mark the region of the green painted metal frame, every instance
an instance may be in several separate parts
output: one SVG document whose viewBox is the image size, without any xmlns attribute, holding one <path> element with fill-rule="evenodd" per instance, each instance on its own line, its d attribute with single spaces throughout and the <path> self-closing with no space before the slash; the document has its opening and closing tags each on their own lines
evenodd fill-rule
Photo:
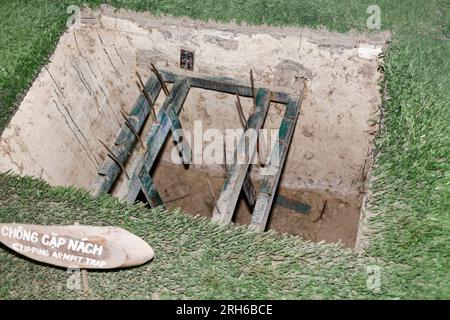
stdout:
<svg viewBox="0 0 450 320">
<path fill-rule="evenodd" d="M 147 147 L 145 154 L 137 158 L 133 166 L 128 186 L 127 202 L 135 202 L 141 189 L 151 207 L 164 206 L 163 202 L 152 180 L 150 173 L 170 130 L 173 134 L 174 142 L 182 146 L 183 154 L 183 162 L 189 163 L 191 153 L 189 145 L 182 139 L 181 126 L 178 116 L 191 87 L 199 88 L 239 95 L 243 97 L 253 97 L 251 87 L 230 78 L 220 77 L 178 75 L 168 71 L 159 70 L 164 82 L 174 83 L 170 91 L 157 115 L 157 119 L 144 142 Z M 270 102 L 285 104 L 286 109 L 282 122 L 277 143 L 274 152 L 280 152 L 280 165 L 276 170 L 276 174 L 263 179 L 261 191 L 256 199 L 256 190 L 249 176 L 249 164 L 234 164 L 229 166 L 229 171 L 220 196 L 216 204 L 213 216 L 214 220 L 227 224 L 231 221 L 239 194 L 243 189 L 250 206 L 255 205 L 252 221 L 252 225 L 257 229 L 263 230 L 270 210 L 297 119 L 301 103 L 301 95 L 298 101 L 294 102 L 288 93 L 273 91 L 263 88 L 258 88 L 256 96 L 256 111 L 249 117 L 246 130 L 250 128 L 257 130 L 263 127 Z M 109 192 L 120 171 L 120 165 L 108 157 L 98 170 L 98 176 L 91 189 L 92 194 L 97 195 L 103 192 Z M 126 162 L 137 140 L 131 129 L 124 123 L 117 136 L 111 150 L 122 165 Z M 136 132 L 140 132 L 153 106 L 149 105 L 143 94 L 141 94 L 131 111 L 127 121 L 133 125 Z M 156 101 L 162 87 L 156 76 L 152 75 L 148 80 L 145 87 L 149 94 L 152 102 Z M 246 144 L 243 136 L 239 145 Z"/>
</svg>

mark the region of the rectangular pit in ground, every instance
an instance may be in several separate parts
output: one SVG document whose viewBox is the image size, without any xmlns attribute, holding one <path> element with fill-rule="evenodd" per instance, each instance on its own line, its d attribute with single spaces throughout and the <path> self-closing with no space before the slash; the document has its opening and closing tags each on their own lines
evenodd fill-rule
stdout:
<svg viewBox="0 0 450 320">
<path fill-rule="evenodd" d="M 158 67 L 181 72 L 179 65 L 180 49 L 189 49 L 195 52 L 194 72 L 211 76 L 231 77 L 248 84 L 250 68 L 254 71 L 256 85 L 296 94 L 300 79 L 306 79 L 307 89 L 280 185 L 279 193 L 285 197 L 309 204 L 312 208 L 309 215 L 284 213 L 276 204 L 272 213 L 271 227 L 284 232 L 299 234 L 308 239 L 334 241 L 340 239 L 352 247 L 356 233 L 359 208 L 364 190 L 366 171 L 370 166 L 369 156 L 373 137 L 378 127 L 372 123 L 378 118 L 377 109 L 380 100 L 377 83 L 379 79 L 377 54 L 385 43 L 386 35 L 346 35 L 301 29 L 238 26 L 197 22 L 186 19 L 156 18 L 148 14 L 121 10 L 114 12 L 112 8 L 105 7 L 97 11 L 84 11 L 81 18 L 62 36 L 49 64 L 41 72 L 2 135 L 0 143 L 0 170 L 41 177 L 53 185 L 75 186 L 89 189 L 96 176 L 98 166 L 106 157 L 105 149 L 99 144 L 97 137 L 111 145 L 122 121 L 120 111 L 129 112 L 139 94 L 136 84 L 136 70 L 146 77 L 150 74 L 150 62 Z M 187 111 L 192 106 L 203 107 L 181 113 L 182 124 L 187 126 L 197 120 L 208 122 L 211 127 L 233 127 L 239 124 L 232 96 L 225 107 L 215 110 L 219 100 L 213 93 L 192 91 L 186 104 Z M 158 179 L 158 166 L 155 178 L 160 185 L 171 180 L 169 173 L 179 171 L 178 175 L 189 180 L 188 174 L 179 167 L 174 169 L 166 149 L 158 163 L 168 171 Z M 193 166 L 190 170 L 197 175 L 219 176 L 219 166 Z M 126 178 L 121 175 L 112 193 L 120 197 L 125 187 Z M 239 211 L 236 216 L 236 223 L 247 223 L 249 216 Z M 127 164 L 127 170 L 141 149 L 135 148 Z M 317 231 L 310 233 L 304 226 L 295 227 L 297 219 Z M 144 139 L 152 123 L 150 118 L 140 135 Z M 343 230 L 331 237 L 326 220 L 331 228 Z M 328 199 L 326 212 L 319 218 L 324 201 Z M 161 93 L 157 105 L 158 110 L 164 98 Z M 256 185 L 260 178 L 252 172 Z M 179 203 L 189 214 L 188 206 Z M 212 182 L 219 189 L 221 182 Z M 202 199 L 209 199 L 207 191 Z"/>
</svg>

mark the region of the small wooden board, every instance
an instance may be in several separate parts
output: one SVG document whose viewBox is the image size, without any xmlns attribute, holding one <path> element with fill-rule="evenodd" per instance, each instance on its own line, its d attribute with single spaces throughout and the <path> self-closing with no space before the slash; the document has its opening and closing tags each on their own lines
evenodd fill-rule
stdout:
<svg viewBox="0 0 450 320">
<path fill-rule="evenodd" d="M 121 268 L 140 265 L 145 263 L 152 259 L 154 255 L 152 248 L 143 240 L 135 235 L 121 228 L 109 226 L 104 227 L 77 225 L 63 226 L 48 226 L 12 223 L 14 224 L 0 224 L 0 242 L 16 252 L 34 260 L 61 267 L 77 267 L 81 269 L 108 269 Z"/>
</svg>

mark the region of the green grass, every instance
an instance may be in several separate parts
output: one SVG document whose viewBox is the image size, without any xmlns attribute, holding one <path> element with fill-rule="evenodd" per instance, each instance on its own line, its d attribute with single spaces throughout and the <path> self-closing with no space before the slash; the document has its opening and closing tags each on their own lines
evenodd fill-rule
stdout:
<svg viewBox="0 0 450 320">
<path fill-rule="evenodd" d="M 323 26 L 336 31 L 358 30 L 365 32 L 366 7 L 374 2 L 382 8 L 382 28 L 393 31 L 393 38 L 384 66 L 387 99 L 383 102 L 383 129 L 376 142 L 377 152 L 370 208 L 378 214 L 371 223 L 375 230 L 365 257 L 357 257 L 350 252 L 331 245 L 312 244 L 297 238 L 253 233 L 240 228 L 220 228 L 205 220 L 192 218 L 176 212 L 168 213 L 127 206 L 109 197 L 93 198 L 79 190 L 50 187 L 41 181 L 0 174 L 0 222 L 73 223 L 111 224 L 123 226 L 147 240 L 155 248 L 156 260 L 142 267 L 112 272 L 91 272 L 90 280 L 94 298 L 350 298 L 450 298 L 450 168 L 448 156 L 450 152 L 449 124 L 450 104 L 450 2 L 446 0 L 425 1 L 361 1 L 349 0 L 321 1 L 305 0 L 197 1 L 171 0 L 145 1 L 113 0 L 113 6 L 152 11 L 160 14 L 185 15 L 199 19 L 232 20 L 246 23 L 318 27 Z M 0 1 L 0 128 L 5 126 L 17 103 L 51 52 L 65 26 L 67 6 L 81 1 Z M 63 270 L 32 263 L 2 248 L 0 252 L 0 298 L 62 298 L 87 297 L 66 289 L 65 284 L 68 276 Z M 366 289 L 366 267 L 373 264 L 381 266 L 381 291 L 377 293 Z"/>
<path fill-rule="evenodd" d="M 450 146 L 449 124 L 450 114 L 450 42 L 427 38 L 418 40 L 413 36 L 404 36 L 393 43 L 386 65 L 385 77 L 388 84 L 390 99 L 384 103 L 385 113 L 384 124 L 385 128 L 381 137 L 376 143 L 381 153 L 377 160 L 375 172 L 376 180 L 371 188 L 375 193 L 372 202 L 372 210 L 382 213 L 376 219 L 383 227 L 373 240 L 370 254 L 403 264 L 407 264 L 411 269 L 408 280 L 417 285 L 417 294 L 424 290 L 437 294 L 445 292 L 449 298 L 450 276 L 450 204 L 449 200 L 450 172 L 449 156 Z"/>
<path fill-rule="evenodd" d="M 31 84 L 41 65 L 52 52 L 69 16 L 66 10 L 69 5 L 80 5 L 84 3 L 97 6 L 102 1 L 64 0 L 55 1 L 45 0 L 28 1 L 24 0 L 11 1 L 0 0 L 0 25 L 1 29 L 0 38 L 0 129 L 5 126 L 24 92 Z M 368 16 L 365 9 L 374 1 L 306 0 L 235 0 L 227 1 L 205 0 L 188 1 L 180 0 L 157 0 L 150 1 L 114 0 L 107 2 L 115 6 L 139 10 L 148 10 L 158 14 L 170 14 L 176 16 L 186 15 L 198 19 L 224 21 L 234 20 L 251 24 L 264 24 L 318 27 L 325 26 L 329 29 L 338 31 L 357 30 L 367 31 L 366 20 Z M 382 11 L 382 27 L 400 32 L 413 32 L 419 35 L 426 35 L 439 31 L 448 35 L 450 31 L 449 1 L 429 1 L 423 2 L 412 0 L 407 1 L 385 0 L 377 2 Z"/>
<path fill-rule="evenodd" d="M 117 225 L 132 231 L 147 241 L 154 249 L 156 255 L 154 261 L 142 267 L 119 271 L 90 273 L 90 286 L 94 293 L 93 298 L 149 298 L 153 297 L 168 298 L 311 298 L 359 297 L 371 294 L 366 288 L 365 267 L 364 260 L 356 258 L 350 250 L 341 250 L 335 245 L 324 245 L 320 246 L 291 237 L 281 237 L 274 234 L 263 234 L 249 231 L 243 228 L 220 227 L 203 218 L 194 218 L 178 212 L 164 212 L 128 206 L 108 196 L 92 199 L 87 192 L 65 188 L 51 188 L 41 181 L 28 178 L 18 178 L 2 174 L 0 178 L 1 183 L 0 214 L 3 221 L 52 224 L 66 224 L 75 223 L 101 225 Z M 0 250 L 1 276 L 0 296 L 11 298 L 26 298 L 45 297 L 60 298 L 77 296 L 65 287 L 68 276 L 64 271 L 29 262 L 21 257 L 12 255 L 8 250 Z"/>
</svg>

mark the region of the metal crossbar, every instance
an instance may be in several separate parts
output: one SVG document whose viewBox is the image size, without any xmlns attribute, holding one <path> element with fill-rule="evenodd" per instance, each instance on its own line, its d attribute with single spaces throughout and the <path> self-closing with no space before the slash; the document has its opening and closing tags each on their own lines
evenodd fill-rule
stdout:
<svg viewBox="0 0 450 320">
<path fill-rule="evenodd" d="M 145 85 L 146 92 L 142 92 L 117 135 L 111 150 L 115 157 L 115 161 L 108 156 L 98 170 L 98 175 L 91 189 L 93 195 L 109 192 L 113 184 L 127 160 L 138 139 L 137 134 L 141 131 L 146 119 L 149 115 L 159 94 L 166 82 L 173 84 L 171 89 L 158 113 L 147 137 L 143 142 L 146 147 L 144 155 L 139 156 L 133 166 L 128 185 L 127 201 L 133 203 L 142 191 L 151 207 L 165 206 L 153 182 L 150 173 L 170 131 L 172 131 L 174 143 L 181 146 L 183 163 L 190 163 L 191 151 L 189 145 L 182 136 L 182 128 L 178 116 L 191 87 L 222 92 L 245 97 L 254 98 L 256 108 L 249 118 L 244 133 L 237 147 L 237 154 L 242 154 L 243 149 L 247 160 L 228 166 L 227 176 L 220 195 L 214 207 L 213 220 L 222 223 L 231 223 L 239 195 L 243 190 L 249 204 L 254 207 L 251 225 L 258 230 L 264 230 L 266 225 L 298 116 L 302 99 L 302 92 L 296 101 L 288 94 L 263 88 L 255 88 L 255 96 L 251 86 L 245 85 L 231 78 L 203 76 L 191 76 L 179 75 L 162 70 L 151 75 Z M 249 174 L 250 161 L 255 153 L 259 129 L 262 128 L 271 102 L 286 104 L 286 109 L 280 126 L 278 138 L 270 159 L 279 159 L 276 165 L 270 161 L 269 165 L 274 174 L 264 176 L 258 196 Z M 247 137 L 248 132 L 256 132 L 256 136 Z M 143 93 L 148 93 L 150 99 L 146 99 Z M 251 152 L 247 154 L 247 146 Z"/>
</svg>

